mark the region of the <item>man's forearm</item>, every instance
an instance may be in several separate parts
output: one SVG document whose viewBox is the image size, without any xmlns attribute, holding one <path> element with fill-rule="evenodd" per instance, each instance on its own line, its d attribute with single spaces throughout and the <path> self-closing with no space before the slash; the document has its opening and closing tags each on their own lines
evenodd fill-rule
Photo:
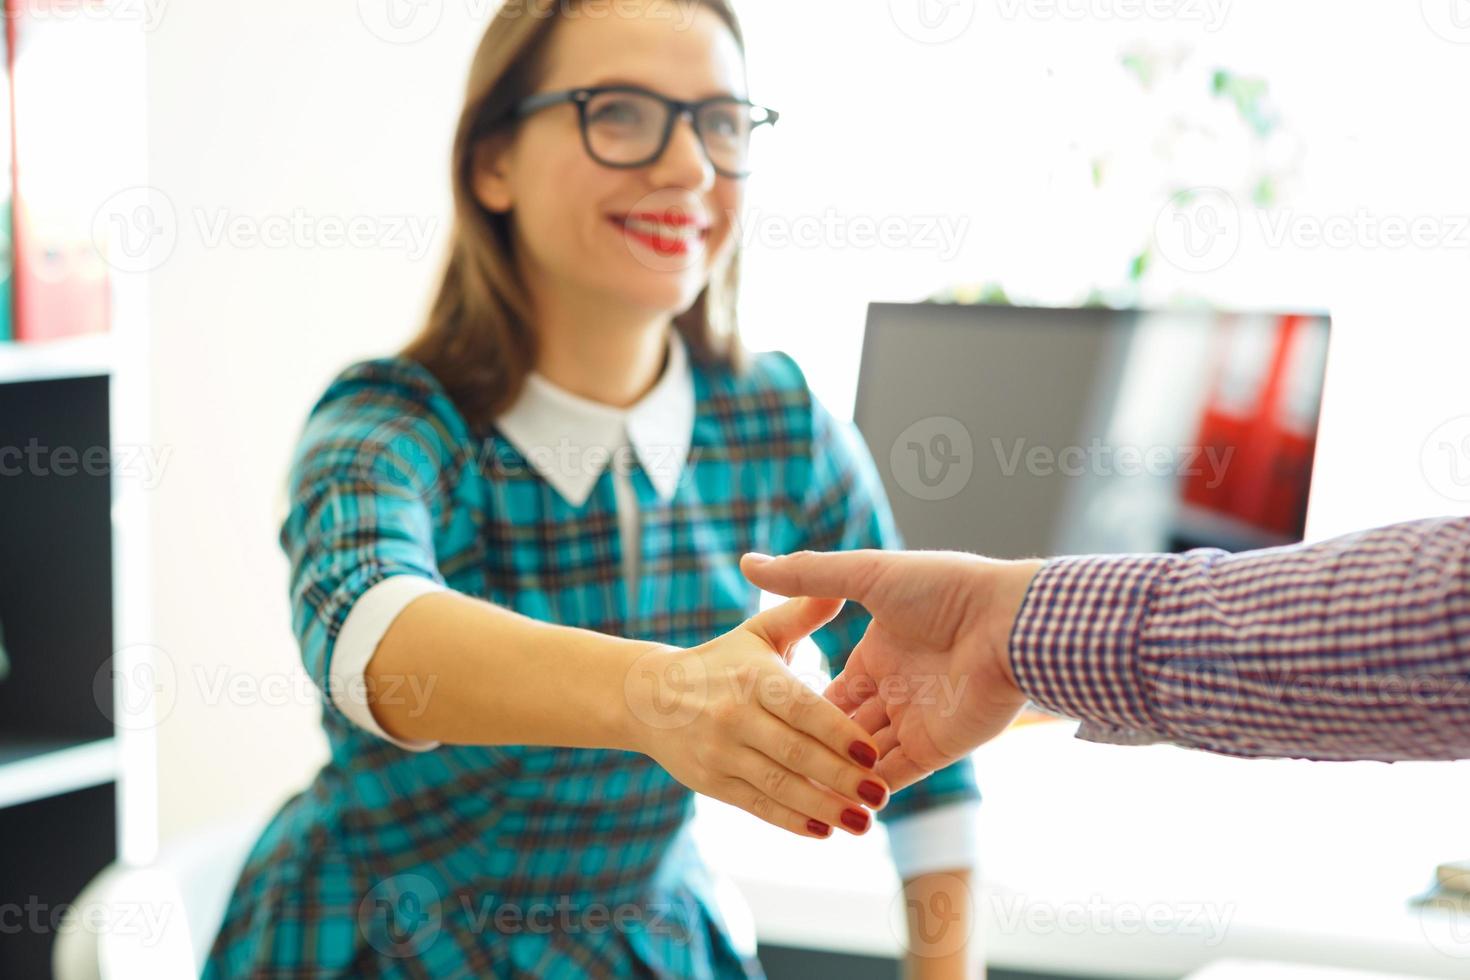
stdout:
<svg viewBox="0 0 1470 980">
<path fill-rule="evenodd" d="M 1010 636 L 1011 666 L 1021 690 L 1044 708 L 1084 720 L 1083 737 L 1122 742 L 1166 741 L 1233 755 L 1347 759 L 1445 759 L 1470 757 L 1470 518 L 1423 521 L 1365 532 L 1309 546 L 1235 555 L 1214 551 L 1169 555 L 1073 558 L 1051 562 L 1036 576 Z"/>
</svg>

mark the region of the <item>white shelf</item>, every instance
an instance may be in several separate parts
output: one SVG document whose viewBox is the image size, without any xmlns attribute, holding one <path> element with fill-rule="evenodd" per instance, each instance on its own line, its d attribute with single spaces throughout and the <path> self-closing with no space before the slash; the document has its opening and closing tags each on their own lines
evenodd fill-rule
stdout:
<svg viewBox="0 0 1470 980">
<path fill-rule="evenodd" d="M 0 384 L 109 375 L 113 372 L 114 356 L 113 337 L 109 334 L 95 334 L 51 341 L 28 342 L 0 341 Z"/>
<path fill-rule="evenodd" d="M 71 740 L 0 736 L 0 808 L 5 808 L 107 783 L 117 779 L 119 772 L 116 740 L 112 738 L 86 742 Z"/>
</svg>

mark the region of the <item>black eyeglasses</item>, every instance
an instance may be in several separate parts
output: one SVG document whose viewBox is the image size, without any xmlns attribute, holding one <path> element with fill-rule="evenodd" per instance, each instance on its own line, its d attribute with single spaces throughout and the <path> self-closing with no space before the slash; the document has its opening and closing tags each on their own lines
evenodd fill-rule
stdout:
<svg viewBox="0 0 1470 980">
<path fill-rule="evenodd" d="M 692 102 L 675 100 L 636 86 L 619 85 L 582 88 L 536 94 L 523 99 L 513 110 L 514 117 L 523 118 L 551 106 L 569 103 L 577 106 L 584 145 L 591 158 L 607 167 L 625 169 L 647 166 L 660 158 L 666 149 L 679 118 L 689 117 L 709 162 L 723 177 L 746 178 L 764 137 L 780 116 L 776 111 L 735 97 L 718 97 Z"/>
</svg>

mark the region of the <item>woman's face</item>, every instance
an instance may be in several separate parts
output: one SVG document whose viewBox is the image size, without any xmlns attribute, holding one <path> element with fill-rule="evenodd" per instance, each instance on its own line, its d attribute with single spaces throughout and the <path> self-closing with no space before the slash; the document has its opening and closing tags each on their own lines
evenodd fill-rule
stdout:
<svg viewBox="0 0 1470 980">
<path fill-rule="evenodd" d="M 741 181 L 715 173 L 688 119 L 679 121 L 661 158 L 636 169 L 614 169 L 597 163 L 584 148 L 575 105 L 562 103 L 528 116 L 503 154 L 483 160 L 477 169 L 476 192 L 482 204 L 494 211 L 510 211 L 519 261 L 535 295 L 577 296 L 579 306 L 609 304 L 654 316 L 676 315 L 691 306 L 733 244 L 733 225 L 741 203 Z M 693 101 L 720 95 L 745 97 L 743 62 L 736 41 L 720 16 L 702 5 L 655 0 L 632 4 L 625 2 L 572 7 L 552 31 L 544 74 L 540 92 L 609 84 L 633 84 L 674 99 Z"/>
</svg>

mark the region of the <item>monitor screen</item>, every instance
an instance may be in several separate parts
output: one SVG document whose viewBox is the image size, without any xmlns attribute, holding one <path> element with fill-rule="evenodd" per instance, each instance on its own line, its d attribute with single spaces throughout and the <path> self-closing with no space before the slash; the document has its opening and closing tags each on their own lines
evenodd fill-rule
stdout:
<svg viewBox="0 0 1470 980">
<path fill-rule="evenodd" d="M 964 550 L 1002 558 L 1078 554 L 1179 551 L 1206 546 L 1235 551 L 1299 542 L 1304 531 L 1330 327 L 1325 314 L 1119 311 L 1099 308 L 1057 309 L 921 303 L 870 306 L 854 417 L 881 472 L 899 528 L 909 548 Z"/>
</svg>

